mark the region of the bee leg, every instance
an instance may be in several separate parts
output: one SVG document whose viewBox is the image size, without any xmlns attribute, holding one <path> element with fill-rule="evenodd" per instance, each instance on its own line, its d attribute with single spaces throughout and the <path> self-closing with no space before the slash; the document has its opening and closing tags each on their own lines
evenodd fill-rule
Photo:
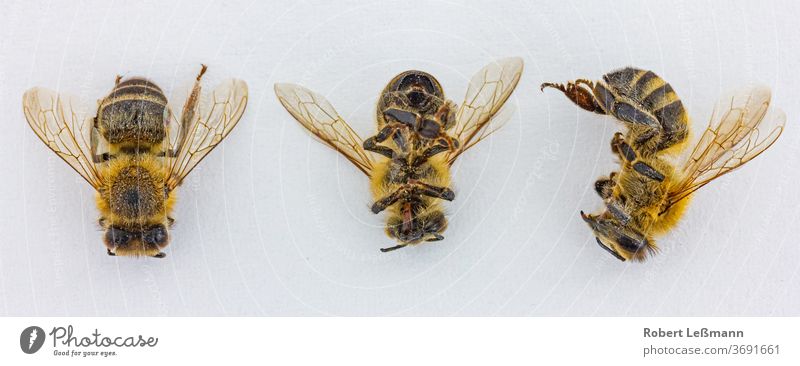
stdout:
<svg viewBox="0 0 800 366">
<path fill-rule="evenodd" d="M 109 249 L 107 249 L 107 255 L 110 256 L 116 256 L 116 254 Z"/>
<path fill-rule="evenodd" d="M 606 201 L 606 207 L 609 213 L 611 213 L 622 225 L 626 225 L 630 221 L 631 217 L 625 210 L 623 206 L 619 200 L 613 198 Z"/>
<path fill-rule="evenodd" d="M 431 242 L 440 241 L 444 239 L 444 236 L 440 235 L 442 234 L 435 233 L 433 236 L 425 240 L 428 242 Z"/>
<path fill-rule="evenodd" d="M 599 196 L 605 200 L 611 197 L 613 190 L 617 183 L 616 179 L 618 174 L 617 172 L 612 172 L 608 178 L 604 178 L 598 179 L 595 183 L 595 190 Z"/>
<path fill-rule="evenodd" d="M 655 116 L 639 107 L 623 101 L 616 101 L 612 107 L 614 117 L 624 122 L 637 126 L 645 127 L 646 129 L 637 135 L 634 141 L 634 145 L 639 149 L 645 148 L 645 146 L 650 144 L 652 139 L 663 134 L 663 127 Z M 651 146 L 649 150 L 657 148 L 657 146 Z"/>
<path fill-rule="evenodd" d="M 164 258 L 166 257 L 166 253 L 161 252 L 157 253 L 159 254 L 153 255 L 153 258 Z"/>
<path fill-rule="evenodd" d="M 659 149 L 659 145 L 658 140 L 660 140 L 661 128 L 653 128 L 642 133 L 637 136 L 634 142 L 638 149 L 643 149 L 647 151 L 656 151 Z"/>
<path fill-rule="evenodd" d="M 451 128 L 456 122 L 456 113 L 458 106 L 454 102 L 450 100 L 446 100 L 444 104 L 440 107 L 436 114 L 437 119 L 443 122 L 443 128 L 446 130 Z"/>
<path fill-rule="evenodd" d="M 376 135 L 371 137 L 367 139 L 363 142 L 363 147 L 365 150 L 374 152 L 385 156 L 391 159 L 395 156 L 394 150 L 388 147 L 384 146 L 378 145 L 393 135 L 394 135 L 397 129 L 397 126 L 393 124 L 389 124 L 381 129 Z"/>
<path fill-rule="evenodd" d="M 460 148 L 460 144 L 459 140 L 450 136 L 445 133 L 442 133 L 440 137 L 440 141 L 447 146 L 450 151 L 454 151 Z"/>
<path fill-rule="evenodd" d="M 372 205 L 371 210 L 374 214 L 381 212 L 398 201 L 402 197 L 407 193 L 405 189 L 399 189 L 392 193 L 387 196 L 382 198 L 377 201 Z"/>
<path fill-rule="evenodd" d="M 407 246 L 407 244 L 401 244 L 392 247 L 384 248 L 380 248 L 380 251 L 385 253 L 388 252 L 403 248 Z"/>
<path fill-rule="evenodd" d="M 167 217 L 167 224 L 169 228 L 170 226 L 170 228 L 174 225 L 175 219 L 171 217 Z"/>
<path fill-rule="evenodd" d="M 394 124 L 391 122 L 396 122 L 409 127 L 413 129 L 416 129 L 420 118 L 417 114 L 412 112 L 401 109 L 394 108 L 390 108 L 383 111 L 384 119 L 388 121 L 387 125 Z"/>
<path fill-rule="evenodd" d="M 407 141 L 405 136 L 401 133 L 397 133 L 393 134 L 392 139 L 397 146 L 398 146 L 401 151 L 408 151 L 408 141 Z"/>
<path fill-rule="evenodd" d="M 444 236 L 440 234 L 446 229 L 447 225 L 447 221 L 442 211 L 433 213 L 424 219 L 423 229 L 426 236 L 427 236 L 426 241 L 439 241 L 444 239 Z"/>
<path fill-rule="evenodd" d="M 455 197 L 455 193 L 450 189 L 446 187 L 439 187 L 417 181 L 415 184 L 415 190 L 419 193 L 426 196 L 442 199 L 448 201 L 452 201 Z"/>
<path fill-rule="evenodd" d="M 664 175 L 648 164 L 642 161 L 636 161 L 637 155 L 631 146 L 626 143 L 622 137 L 621 133 L 617 133 L 612 140 L 612 151 L 616 153 L 620 156 L 620 159 L 628 163 L 633 163 L 633 169 L 639 173 L 651 179 L 661 182 L 665 179 Z"/>
<path fill-rule="evenodd" d="M 643 175 L 649 178 L 659 182 L 664 182 L 665 176 L 661 173 L 649 165 L 642 161 L 637 161 L 633 166 L 634 170 Z"/>
<path fill-rule="evenodd" d="M 568 82 L 566 85 L 558 83 L 551 83 L 549 82 L 541 84 L 540 89 L 542 91 L 546 88 L 554 88 L 560 90 L 569 99 L 575 104 L 588 111 L 600 114 L 607 114 L 600 106 L 595 99 L 593 89 L 594 91 L 594 83 L 588 80 L 583 79 L 579 79 L 573 82 Z"/>
<path fill-rule="evenodd" d="M 612 151 L 618 155 L 622 161 L 629 162 L 636 160 L 637 156 L 636 152 L 631 147 L 624 139 L 622 133 L 617 132 L 612 139 L 611 143 L 611 147 Z"/>
<path fill-rule="evenodd" d="M 449 142 L 446 138 L 442 138 L 437 141 L 438 143 L 427 148 L 419 155 L 415 157 L 411 164 L 412 167 L 417 167 L 426 161 L 431 157 L 443 152 L 454 150 L 450 147 L 454 145 L 456 149 L 458 145 L 457 140 L 452 139 Z"/>
<path fill-rule="evenodd" d="M 430 197 L 451 201 L 455 198 L 455 194 L 451 189 L 444 187 L 439 187 L 431 185 L 418 181 L 414 181 L 406 187 L 399 189 L 375 202 L 371 207 L 371 211 L 376 214 L 384 210 L 395 203 L 400 199 L 408 195 L 411 188 L 416 193 Z"/>
<path fill-rule="evenodd" d="M 658 144 L 657 149 L 660 150 L 667 148 L 687 139 L 688 135 L 688 128 L 684 126 L 677 131 L 665 133 L 661 136 Z"/>
</svg>

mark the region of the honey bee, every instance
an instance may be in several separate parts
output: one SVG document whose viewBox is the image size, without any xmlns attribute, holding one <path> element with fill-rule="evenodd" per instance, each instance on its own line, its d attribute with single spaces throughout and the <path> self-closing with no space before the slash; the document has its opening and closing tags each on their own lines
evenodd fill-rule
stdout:
<svg viewBox="0 0 800 366">
<path fill-rule="evenodd" d="M 736 92 L 730 97 L 721 99 L 714 110 L 708 126 L 691 152 L 682 163 L 673 157 L 686 149 L 690 125 L 688 115 L 681 101 L 671 86 L 653 72 L 629 67 L 605 74 L 600 81 L 594 82 L 582 79 L 565 84 L 543 83 L 541 89 L 550 87 L 560 90 L 574 103 L 585 110 L 614 117 L 626 127 L 626 133 L 617 132 L 611 140 L 611 151 L 618 156 L 621 164 L 620 170 L 596 181 L 595 190 L 604 202 L 606 210 L 595 216 L 581 212 L 581 216 L 594 232 L 598 245 L 619 259 L 642 261 L 658 250 L 653 236 L 662 235 L 676 225 L 685 210 L 691 195 L 709 182 L 736 169 L 759 155 L 775 142 L 784 129 L 785 115 L 779 111 L 767 115 L 772 94 L 767 87 L 754 87 Z"/>
<path fill-rule="evenodd" d="M 388 236 L 396 240 L 398 244 L 380 251 L 386 252 L 421 243 L 441 240 L 448 223 L 441 205 L 441 200 L 451 201 L 456 197 L 450 186 L 450 167 L 458 156 L 501 127 L 502 121 L 492 121 L 494 117 L 514 90 L 521 76 L 523 65 L 521 58 L 507 58 L 487 65 L 472 78 L 463 103 L 459 106 L 446 98 L 439 82 L 431 74 L 414 70 L 404 72 L 393 78 L 379 95 L 376 116 L 378 133 L 363 141 L 324 97 L 301 86 L 290 84 L 275 84 L 275 91 L 280 102 L 299 123 L 328 146 L 339 152 L 370 178 L 372 193 L 375 201 L 370 210 L 375 214 L 388 210 L 386 230 Z M 374 161 L 370 153 L 377 153 L 380 160 Z"/>
<path fill-rule="evenodd" d="M 118 76 L 114 87 L 107 96 L 99 100 L 95 117 L 83 118 L 78 99 L 41 88 L 32 88 L 23 95 L 23 110 L 28 123 L 39 138 L 54 152 L 82 176 L 96 191 L 96 202 L 100 214 L 99 223 L 105 232 L 103 238 L 108 255 L 164 257 L 162 250 L 169 244 L 169 228 L 174 221 L 171 214 L 176 198 L 174 191 L 193 168 L 228 135 L 243 114 L 248 98 L 247 86 L 242 80 L 231 79 L 221 84 L 209 95 L 201 96 L 201 80 L 207 68 L 203 65 L 183 108 L 179 123 L 175 120 L 163 91 L 153 82 L 137 77 L 124 79 Z"/>
</svg>

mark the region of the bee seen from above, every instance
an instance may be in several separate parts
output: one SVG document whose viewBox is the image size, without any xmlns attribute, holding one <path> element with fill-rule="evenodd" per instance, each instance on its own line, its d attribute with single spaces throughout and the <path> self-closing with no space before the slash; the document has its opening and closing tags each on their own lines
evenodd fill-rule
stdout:
<svg viewBox="0 0 800 366">
<path fill-rule="evenodd" d="M 363 141 L 325 98 L 299 85 L 287 84 L 275 84 L 275 91 L 280 102 L 295 119 L 323 143 L 339 152 L 370 178 L 374 203 L 371 208 L 372 213 L 388 212 L 386 234 L 397 241 L 397 245 L 380 250 L 385 252 L 424 242 L 442 240 L 447 224 L 440 200 L 452 201 L 456 196 L 450 187 L 450 167 L 458 156 L 499 128 L 503 124 L 492 119 L 514 90 L 521 76 L 523 65 L 521 58 L 508 58 L 487 65 L 472 78 L 464 101 L 460 106 L 447 99 L 439 82 L 430 74 L 420 71 L 406 71 L 393 78 L 379 95 L 376 113 L 377 134 Z M 376 162 L 369 153 L 379 154 Z"/>
<path fill-rule="evenodd" d="M 671 86 L 651 71 L 628 67 L 605 74 L 598 82 L 581 79 L 566 84 L 544 83 L 540 88 L 556 88 L 582 109 L 600 114 L 612 116 L 626 127 L 625 133 L 617 132 L 611 140 L 611 150 L 620 160 L 620 169 L 595 182 L 595 190 L 605 203 L 605 211 L 596 215 L 588 215 L 581 212 L 581 216 L 593 231 L 600 246 L 622 261 L 631 259 L 641 261 L 657 250 L 653 237 L 663 234 L 675 226 L 682 215 L 692 194 L 707 183 L 743 165 L 770 147 L 782 133 L 786 116 L 778 110 L 768 113 L 771 97 L 770 90 L 765 87 L 755 87 L 737 92 L 730 97 L 723 98 L 715 108 L 708 126 L 683 162 L 673 158 L 686 149 L 690 125 L 689 118 L 681 101 Z"/>
<path fill-rule="evenodd" d="M 95 117 L 83 118 L 85 112 L 77 99 L 42 88 L 32 88 L 23 95 L 23 110 L 28 123 L 39 138 L 95 188 L 97 205 L 100 212 L 99 224 L 105 232 L 103 237 L 108 255 L 164 257 L 163 251 L 170 239 L 169 228 L 174 221 L 171 214 L 175 199 L 174 190 L 200 161 L 227 136 L 243 114 L 248 98 L 247 86 L 243 81 L 231 79 L 222 83 L 209 95 L 201 96 L 201 80 L 206 70 L 204 64 L 183 107 L 179 123 L 175 120 L 163 91 L 156 84 L 139 77 L 124 79 L 118 76 L 110 94 L 98 101 Z"/>
</svg>

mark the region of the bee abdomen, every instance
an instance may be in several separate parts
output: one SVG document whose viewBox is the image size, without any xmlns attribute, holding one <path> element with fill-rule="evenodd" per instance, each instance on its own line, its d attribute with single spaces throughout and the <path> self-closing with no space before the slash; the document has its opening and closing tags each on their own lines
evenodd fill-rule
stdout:
<svg viewBox="0 0 800 366">
<path fill-rule="evenodd" d="M 152 97 L 153 101 L 165 105 L 167 104 L 167 99 L 160 87 L 146 79 L 140 78 L 132 78 L 121 82 L 115 86 L 111 93 L 107 98 L 114 98 L 134 95 L 135 96 L 143 96 Z"/>
<path fill-rule="evenodd" d="M 629 67 L 611 72 L 603 76 L 604 83 L 597 84 L 597 94 L 606 96 L 600 100 L 605 110 L 616 116 L 616 110 L 610 107 L 615 98 L 609 96 L 623 97 L 632 104 L 633 110 L 622 109 L 626 114 L 622 120 L 632 120 L 647 126 L 653 117 L 661 126 L 663 137 L 658 145 L 658 150 L 664 149 L 684 140 L 688 135 L 688 115 L 681 101 L 670 84 L 651 71 Z"/>
<path fill-rule="evenodd" d="M 162 142 L 166 136 L 167 98 L 159 87 L 146 79 L 138 78 L 134 78 L 118 83 L 109 95 L 101 101 L 97 115 L 97 126 L 105 139 L 112 144 L 132 144 L 137 146 L 141 144 L 156 144 Z"/>
</svg>

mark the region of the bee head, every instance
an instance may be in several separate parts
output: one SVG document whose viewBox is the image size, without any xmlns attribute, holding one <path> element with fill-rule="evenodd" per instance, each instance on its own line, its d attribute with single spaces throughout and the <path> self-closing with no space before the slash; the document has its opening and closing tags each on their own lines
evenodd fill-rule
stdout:
<svg viewBox="0 0 800 366">
<path fill-rule="evenodd" d="M 129 230 L 113 225 L 107 228 L 104 237 L 104 241 L 109 255 L 132 256 L 145 256 L 161 258 L 166 255 L 160 250 L 167 246 L 169 241 L 169 235 L 165 226 L 161 224 L 157 224 L 140 230 Z"/>
<path fill-rule="evenodd" d="M 444 96 L 440 83 L 431 75 L 425 72 L 414 70 L 409 70 L 394 77 L 384 90 L 384 94 L 388 92 L 391 93 L 399 92 L 405 95 L 408 101 L 408 106 L 412 108 L 422 110 L 426 109 L 433 99 L 443 100 Z"/>
<path fill-rule="evenodd" d="M 424 232 L 418 227 L 415 224 L 410 227 L 404 229 L 400 226 L 393 226 L 389 228 L 389 233 L 390 237 L 394 238 L 399 242 L 405 245 L 410 245 L 417 244 L 423 241 Z"/>
<path fill-rule="evenodd" d="M 440 83 L 431 75 L 422 71 L 410 70 L 395 76 L 387 85 L 383 91 L 377 109 L 379 125 L 390 122 L 398 122 L 407 126 L 423 138 L 434 138 L 439 136 L 442 131 L 451 127 L 455 122 L 455 109 L 452 103 L 446 101 Z"/>
<path fill-rule="evenodd" d="M 426 241 L 437 241 L 443 239 L 442 232 L 447 228 L 447 221 L 444 215 L 441 211 L 433 211 L 426 214 L 420 214 L 415 216 L 410 210 L 401 210 L 401 215 L 390 217 L 387 226 L 386 233 L 392 238 L 398 241 L 400 245 L 391 249 L 417 244 Z"/>
<path fill-rule="evenodd" d="M 624 225 L 616 220 L 612 215 L 605 213 L 597 216 L 593 215 L 587 215 L 581 212 L 581 217 L 590 227 L 596 236 L 596 240 L 599 246 L 619 260 L 624 261 L 631 260 L 642 261 L 657 248 L 652 241 L 639 233 L 629 229 Z"/>
</svg>

